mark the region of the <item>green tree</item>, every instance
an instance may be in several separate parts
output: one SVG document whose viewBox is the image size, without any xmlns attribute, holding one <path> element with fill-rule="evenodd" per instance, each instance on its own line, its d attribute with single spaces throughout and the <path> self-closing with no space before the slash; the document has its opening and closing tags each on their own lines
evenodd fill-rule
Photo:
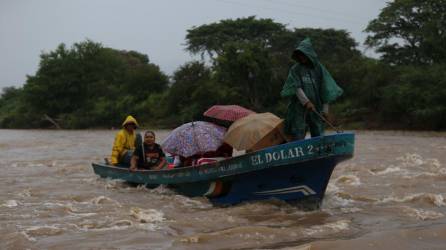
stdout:
<svg viewBox="0 0 446 250">
<path fill-rule="evenodd" d="M 134 51 L 120 51 L 109 48 L 105 48 L 99 43 L 88 40 L 80 43 L 75 43 L 71 48 L 67 48 L 64 44 L 60 44 L 55 50 L 42 54 L 38 70 L 34 76 L 29 76 L 25 85 L 19 101 L 26 110 L 32 114 L 33 119 L 28 122 L 31 127 L 42 127 L 42 116 L 48 115 L 60 123 L 64 128 L 80 128 L 96 126 L 117 126 L 125 116 L 137 112 L 150 112 L 150 107 L 142 107 L 141 104 L 153 94 L 161 93 L 167 89 L 168 79 L 166 75 L 162 73 L 157 65 L 150 63 L 148 56 Z"/>
<path fill-rule="evenodd" d="M 216 78 L 218 82 L 232 89 L 238 95 L 233 98 L 229 99 L 234 104 L 238 104 L 252 108 L 256 110 L 263 110 L 265 105 L 271 104 L 273 98 L 278 96 L 279 86 L 273 84 L 273 82 L 278 83 L 272 77 L 271 58 L 267 50 L 263 49 L 260 45 L 253 42 L 249 44 L 227 43 L 223 50 L 224 51 L 216 60 L 215 64 Z"/>
<path fill-rule="evenodd" d="M 23 102 L 23 89 L 14 87 L 5 87 L 2 91 L 0 98 L 0 127 L 5 128 L 17 128 L 15 127 L 30 128 L 35 122 L 35 115 L 24 107 Z"/>
<path fill-rule="evenodd" d="M 437 64 L 430 66 L 405 66 L 400 68 L 397 79 L 392 83 L 384 87 L 382 90 L 383 97 L 382 106 L 387 108 L 381 110 L 386 121 L 394 123 L 396 121 L 405 127 L 420 129 L 433 129 L 437 130 L 446 128 L 446 79 L 445 64 Z"/>
<path fill-rule="evenodd" d="M 386 62 L 399 65 L 412 64 L 430 64 L 445 62 L 446 58 L 446 26 L 446 0 L 426 0 L 422 1 L 412 0 L 395 0 L 387 4 L 378 17 L 370 22 L 365 30 L 370 33 L 366 40 L 367 45 L 377 48 L 377 52 L 382 53 L 382 59 Z"/>
<path fill-rule="evenodd" d="M 237 42 L 241 43 L 246 42 L 248 43 L 255 42 L 263 47 L 271 47 L 272 45 L 273 37 L 282 35 L 286 30 L 285 25 L 275 22 L 271 19 L 256 19 L 254 15 L 246 18 L 231 19 L 221 20 L 220 22 L 203 25 L 187 30 L 186 41 L 186 49 L 192 53 L 196 54 L 199 53 L 202 55 L 207 54 L 212 58 L 223 53 L 225 44 L 229 42 Z"/>
<path fill-rule="evenodd" d="M 221 103 L 223 94 L 226 88 L 216 83 L 212 80 L 212 73 L 211 69 L 201 62 L 193 61 L 182 65 L 178 70 L 174 72 L 172 85 L 167 95 L 166 106 L 167 115 L 171 117 L 175 116 L 172 120 L 176 125 L 194 120 L 198 120 L 202 118 L 202 113 L 212 105 Z"/>
</svg>

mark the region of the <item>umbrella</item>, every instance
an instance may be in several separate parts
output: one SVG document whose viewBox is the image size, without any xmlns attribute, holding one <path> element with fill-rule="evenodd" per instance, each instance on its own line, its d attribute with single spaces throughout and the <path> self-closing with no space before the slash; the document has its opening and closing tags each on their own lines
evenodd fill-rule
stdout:
<svg viewBox="0 0 446 250">
<path fill-rule="evenodd" d="M 260 113 L 258 114 L 252 114 L 238 120 L 233 123 L 228 130 L 225 136 L 224 141 L 239 150 L 256 150 L 281 143 L 285 140 L 282 132 L 283 128 L 283 120 L 271 113 Z"/>
<path fill-rule="evenodd" d="M 162 147 L 165 151 L 175 155 L 179 155 L 184 157 L 188 157 L 200 153 L 217 150 L 219 146 L 223 143 L 223 138 L 226 131 L 226 128 L 218 126 L 209 122 L 197 121 L 184 124 L 172 131 L 162 143 Z"/>
<path fill-rule="evenodd" d="M 220 120 L 232 122 L 251 114 L 252 114 L 256 113 L 253 111 L 237 105 L 214 105 L 205 112 L 203 114 L 204 116 Z"/>
</svg>

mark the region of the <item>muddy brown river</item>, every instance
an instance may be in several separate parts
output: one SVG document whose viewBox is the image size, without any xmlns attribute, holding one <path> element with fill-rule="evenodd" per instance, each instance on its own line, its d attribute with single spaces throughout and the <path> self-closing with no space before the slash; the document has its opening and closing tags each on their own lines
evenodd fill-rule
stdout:
<svg viewBox="0 0 446 250">
<path fill-rule="evenodd" d="M 0 130 L 0 249 L 313 249 L 446 249 L 446 133 L 386 131 L 356 131 L 355 157 L 337 166 L 332 175 L 321 210 L 303 211 L 296 206 L 278 201 L 251 202 L 224 208 L 212 206 L 205 198 L 189 198 L 179 195 L 164 187 L 151 190 L 141 187 L 132 187 L 122 182 L 98 178 L 92 171 L 91 162 L 101 160 L 110 153 L 115 131 L 105 130 L 63 131 L 41 130 Z M 157 131 L 158 143 L 167 135 L 168 131 Z"/>
</svg>

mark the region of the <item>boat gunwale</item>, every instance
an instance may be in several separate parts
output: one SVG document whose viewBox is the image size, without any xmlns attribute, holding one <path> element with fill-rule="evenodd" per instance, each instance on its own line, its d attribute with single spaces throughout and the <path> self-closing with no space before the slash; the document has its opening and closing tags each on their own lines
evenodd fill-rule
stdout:
<svg viewBox="0 0 446 250">
<path fill-rule="evenodd" d="M 204 181 L 232 176 L 270 168 L 290 165 L 327 158 L 335 157 L 341 160 L 347 159 L 353 156 L 354 146 L 352 152 L 346 153 L 326 153 L 304 158 L 296 157 L 285 162 L 272 162 L 269 164 L 264 164 L 259 167 L 252 167 L 252 164 L 248 167 L 242 167 L 228 173 L 225 171 L 218 171 L 218 169 L 222 166 L 240 163 L 248 159 L 254 155 L 270 152 L 274 152 L 277 147 L 293 148 L 299 146 L 311 144 L 313 142 L 317 143 L 325 138 L 331 138 L 353 137 L 353 146 L 354 144 L 354 133 L 344 133 L 340 134 L 335 134 L 324 136 L 316 137 L 304 140 L 294 141 L 262 149 L 257 151 L 223 160 L 218 162 L 205 164 L 197 166 L 191 166 L 171 169 L 153 170 L 140 170 L 130 171 L 128 168 L 112 166 L 101 163 L 91 163 L 97 175 L 96 168 L 106 169 L 109 171 L 117 172 L 130 178 L 119 178 L 121 179 L 131 181 L 133 176 L 137 176 L 148 177 L 149 180 L 152 175 L 152 181 L 143 183 L 169 184 L 173 184 Z M 192 172 L 198 175 L 193 177 L 185 178 L 179 175 Z M 210 169 L 217 169 L 217 171 L 213 171 L 209 173 L 205 173 Z"/>
</svg>

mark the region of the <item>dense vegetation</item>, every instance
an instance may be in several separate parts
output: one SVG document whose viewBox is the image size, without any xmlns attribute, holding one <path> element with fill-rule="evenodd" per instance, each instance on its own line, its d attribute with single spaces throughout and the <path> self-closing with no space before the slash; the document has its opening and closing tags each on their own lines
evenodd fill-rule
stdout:
<svg viewBox="0 0 446 250">
<path fill-rule="evenodd" d="M 203 61 L 191 61 L 179 67 L 170 78 L 161 72 L 158 66 L 149 61 L 148 56 L 134 51 L 119 51 L 89 40 L 78 43 L 67 49 L 63 43 L 53 51 L 41 55 L 39 68 L 34 76 L 29 76 L 22 88 L 9 87 L 4 89 L 0 99 L 0 128 L 32 128 L 53 126 L 49 120 L 54 120 L 65 128 L 108 127 L 118 126 L 127 114 L 132 114 L 146 126 L 171 127 L 188 121 L 201 119 L 201 114 L 210 106 L 216 104 L 238 104 L 260 112 L 269 111 L 283 116 L 287 102 L 279 94 L 291 63 L 290 55 L 297 42 L 309 36 L 320 58 L 346 93 L 331 108 L 338 122 L 348 126 L 370 128 L 446 129 L 446 21 L 446 0 L 395 0 L 387 5 L 378 17 L 370 22 L 365 31 L 369 34 L 365 44 L 376 49 L 382 58 L 376 59 L 365 57 L 357 48 L 357 43 L 346 30 L 302 28 L 289 29 L 284 25 L 271 20 L 251 17 L 222 21 L 191 28 L 187 31 L 186 48 L 189 52 L 202 56 Z"/>
</svg>

